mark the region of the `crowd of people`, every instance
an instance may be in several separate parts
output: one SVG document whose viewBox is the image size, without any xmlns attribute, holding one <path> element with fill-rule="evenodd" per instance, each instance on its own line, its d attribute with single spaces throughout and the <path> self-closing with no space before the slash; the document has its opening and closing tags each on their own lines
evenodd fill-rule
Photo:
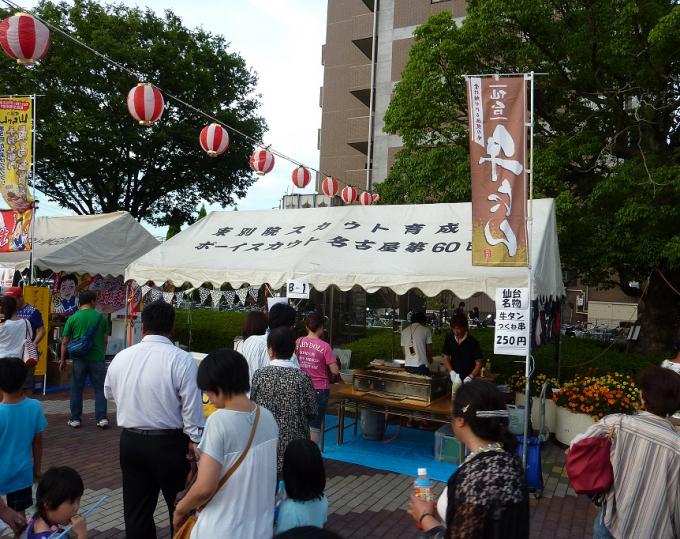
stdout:
<svg viewBox="0 0 680 539">
<path fill-rule="evenodd" d="M 329 386 L 338 373 L 337 359 L 323 338 L 324 318 L 314 312 L 305 319 L 307 336 L 295 339 L 296 310 L 284 303 L 273 305 L 269 313 L 250 312 L 243 325 L 243 340 L 233 350 L 224 348 L 211 352 L 197 365 L 191 354 L 172 344 L 175 308 L 159 300 L 142 309 L 143 340 L 116 355 L 107 370 L 102 357 L 107 331 L 105 319 L 96 311 L 96 295 L 79 297 L 79 310 L 70 318 L 64 336 L 61 360 L 85 341 L 91 341 L 85 352 L 75 357 L 69 426 L 78 428 L 82 419 L 82 382 L 88 374 L 95 387 L 95 419 L 99 428 L 106 428 L 106 400 L 114 400 L 120 436 L 120 465 L 122 473 L 125 534 L 129 539 L 157 537 L 154 515 L 159 494 L 163 495 L 175 532 L 191 525 L 190 538 L 338 537 L 324 528 L 329 510 L 324 463 L 317 443 L 329 398 Z M 506 400 L 494 384 L 480 379 L 483 358 L 478 342 L 468 333 L 467 316 L 459 312 L 451 318 L 451 330 L 442 351 L 445 368 L 465 382 L 454 394 L 451 425 L 455 436 L 467 449 L 467 455 L 437 501 L 412 496 L 407 510 L 425 538 L 525 538 L 529 536 L 529 500 L 523 471 L 516 454 L 517 439 L 509 433 Z M 669 368 L 647 367 L 637 377 L 642 397 L 640 414 L 606 416 L 575 441 L 616 431 L 611 458 L 615 476 L 614 487 L 604 496 L 595 525 L 595 537 L 680 537 L 680 435 L 668 418 L 680 409 L 680 376 L 673 368 L 680 358 L 680 346 Z M 6 295 L 1 299 L 0 346 L 8 345 L 0 362 L 0 494 L 6 495 L 6 503 L 0 499 L 0 518 L 16 531 L 23 530 L 27 539 L 44 539 L 63 526 L 72 525 L 72 537 L 87 538 L 87 523 L 78 511 L 85 486 L 77 471 L 66 467 L 52 468 L 42 474 L 42 433 L 48 425 L 39 402 L 24 396 L 24 384 L 29 372 L 18 349 L 8 347 L 19 327 L 16 300 Z M 401 335 L 408 369 L 423 374 L 432 361 L 432 339 L 423 317 L 416 313 Z M 216 410 L 205 419 L 203 394 Z M 24 324 L 23 339 L 34 338 L 35 331 Z M 35 502 L 30 487 L 38 482 Z M 34 515 L 25 514 L 34 505 Z"/>
</svg>

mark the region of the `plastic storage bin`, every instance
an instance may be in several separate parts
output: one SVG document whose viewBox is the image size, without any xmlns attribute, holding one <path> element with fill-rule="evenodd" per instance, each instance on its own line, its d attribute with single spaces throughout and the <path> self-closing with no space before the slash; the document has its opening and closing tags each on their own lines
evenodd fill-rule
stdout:
<svg viewBox="0 0 680 539">
<path fill-rule="evenodd" d="M 438 429 L 435 433 L 435 445 L 434 450 L 435 460 L 442 461 L 458 465 L 464 460 L 464 447 L 455 437 L 452 431 L 451 425 L 447 423 Z"/>
</svg>

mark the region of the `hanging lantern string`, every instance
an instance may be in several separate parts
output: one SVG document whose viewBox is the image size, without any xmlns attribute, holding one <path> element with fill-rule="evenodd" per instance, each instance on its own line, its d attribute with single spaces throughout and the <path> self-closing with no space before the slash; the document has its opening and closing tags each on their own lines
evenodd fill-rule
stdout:
<svg viewBox="0 0 680 539">
<path fill-rule="evenodd" d="M 304 167 L 317 173 L 324 177 L 331 176 L 316 168 L 305 165 L 301 162 L 269 146 L 265 145 L 262 141 L 248 135 L 208 113 L 207 113 L 182 99 L 168 92 L 154 83 L 154 86 L 166 96 L 211 121 L 218 124 L 232 132 L 237 134 L 255 145 L 266 149 L 276 156 L 289 162 L 295 165 Z M 141 73 L 119 63 L 109 57 L 86 44 L 54 24 L 43 19 L 31 11 L 10 0 L 0 0 L 5 4 L 11 8 L 27 13 L 51 29 L 85 49 L 104 61 L 127 73 L 133 77 L 139 82 L 149 82 L 148 78 L 143 76 Z"/>
</svg>

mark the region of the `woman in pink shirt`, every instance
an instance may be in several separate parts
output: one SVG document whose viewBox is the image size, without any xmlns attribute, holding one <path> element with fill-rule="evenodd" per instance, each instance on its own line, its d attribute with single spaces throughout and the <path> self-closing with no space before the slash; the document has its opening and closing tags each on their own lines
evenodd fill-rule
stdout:
<svg viewBox="0 0 680 539">
<path fill-rule="evenodd" d="M 311 313 L 306 319 L 307 336 L 299 338 L 296 343 L 296 352 L 301 369 L 310 376 L 317 396 L 318 414 L 310 423 L 310 435 L 313 442 L 318 442 L 321 425 L 329 399 L 330 375 L 337 375 L 339 371 L 336 358 L 329 344 L 322 340 L 321 337 L 325 330 L 323 317 L 318 313 Z"/>
</svg>

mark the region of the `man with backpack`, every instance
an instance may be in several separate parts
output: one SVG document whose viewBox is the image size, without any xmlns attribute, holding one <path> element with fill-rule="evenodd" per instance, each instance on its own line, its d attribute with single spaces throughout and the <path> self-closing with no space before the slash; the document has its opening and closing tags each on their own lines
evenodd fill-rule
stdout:
<svg viewBox="0 0 680 539">
<path fill-rule="evenodd" d="M 94 388 L 95 394 L 95 415 L 96 425 L 100 428 L 106 428 L 110 425 L 107 416 L 107 403 L 104 393 L 104 383 L 106 375 L 105 350 L 107 345 L 109 328 L 107 319 L 95 309 L 96 303 L 96 293 L 90 290 L 82 292 L 79 296 L 79 310 L 68 318 L 64 328 L 61 346 L 61 356 L 60 369 L 65 370 L 67 352 L 73 361 L 72 370 L 72 380 L 70 396 L 70 418 L 67 424 L 73 428 L 78 428 L 81 424 L 83 393 L 86 377 L 88 374 Z"/>
</svg>

